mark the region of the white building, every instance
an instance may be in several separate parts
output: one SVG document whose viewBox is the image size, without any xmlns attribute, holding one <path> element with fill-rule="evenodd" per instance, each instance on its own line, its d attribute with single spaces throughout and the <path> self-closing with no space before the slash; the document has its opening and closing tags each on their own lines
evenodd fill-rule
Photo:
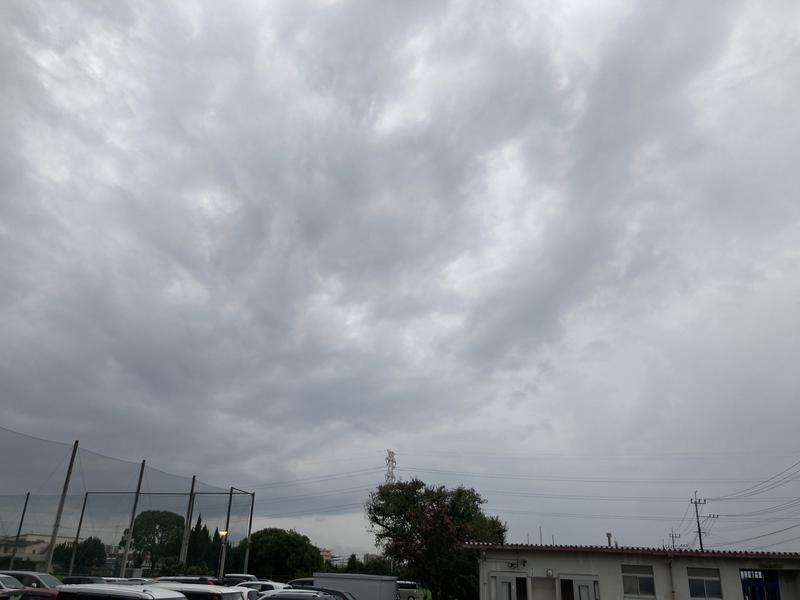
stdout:
<svg viewBox="0 0 800 600">
<path fill-rule="evenodd" d="M 800 600 L 800 553 L 670 550 L 666 549 L 598 546 L 501 545 L 470 543 L 468 547 L 479 550 L 480 600 L 690 600 L 694 598 L 723 598 L 727 600 Z"/>
<path fill-rule="evenodd" d="M 48 552 L 50 545 L 50 534 L 43 534 L 25 533 L 20 536 L 18 543 L 15 536 L 9 536 L 0 538 L 0 558 L 10 558 L 16 544 L 16 560 L 26 560 L 34 562 L 37 569 L 43 569 L 46 564 Z M 59 536 L 56 539 L 56 544 L 67 543 L 71 544 L 75 541 L 73 537 Z"/>
</svg>

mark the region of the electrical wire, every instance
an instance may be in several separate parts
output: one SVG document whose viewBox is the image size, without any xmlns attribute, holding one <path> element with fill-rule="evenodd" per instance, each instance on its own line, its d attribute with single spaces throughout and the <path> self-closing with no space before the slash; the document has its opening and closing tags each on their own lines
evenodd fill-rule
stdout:
<svg viewBox="0 0 800 600">
<path fill-rule="evenodd" d="M 439 474 L 468 477 L 499 479 L 543 481 L 563 481 L 589 483 L 614 483 L 618 484 L 637 483 L 661 484 L 690 483 L 749 483 L 753 480 L 715 479 L 706 478 L 700 479 L 667 479 L 645 478 L 604 478 L 580 477 L 534 476 L 456 471 L 437 469 L 407 468 L 396 468 L 397 471 L 412 473 L 420 473 Z"/>
<path fill-rule="evenodd" d="M 797 470 L 789 475 L 782 477 L 781 476 L 800 467 L 800 461 L 797 461 L 789 467 L 778 473 L 756 484 L 733 493 L 724 495 L 718 498 L 711 498 L 711 500 L 716 500 L 746 497 L 759 494 L 781 486 L 800 477 L 800 470 Z"/>
</svg>

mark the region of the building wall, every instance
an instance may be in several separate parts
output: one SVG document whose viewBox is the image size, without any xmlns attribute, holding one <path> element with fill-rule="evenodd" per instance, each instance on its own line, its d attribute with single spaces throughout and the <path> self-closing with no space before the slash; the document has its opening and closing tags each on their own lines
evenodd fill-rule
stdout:
<svg viewBox="0 0 800 600">
<path fill-rule="evenodd" d="M 766 564 L 733 558 L 696 558 L 679 556 L 670 561 L 666 556 L 630 554 L 604 554 L 600 552 L 571 552 L 565 553 L 525 551 L 488 551 L 483 553 L 480 563 L 480 600 L 497 600 L 497 581 L 500 576 L 526 577 L 527 595 L 528 600 L 552 600 L 546 589 L 545 578 L 555 579 L 556 600 L 560 600 L 559 579 L 585 579 L 598 581 L 601 600 L 623 600 L 622 564 L 652 566 L 657 600 L 690 600 L 687 567 L 715 568 L 719 570 L 724 600 L 743 600 L 739 569 L 759 570 L 764 569 L 780 571 L 781 600 L 800 600 L 799 561 L 777 562 Z M 537 595 L 534 591 L 533 578 L 537 578 L 536 586 L 541 592 Z M 547 575 L 549 569 L 553 575 Z"/>
</svg>

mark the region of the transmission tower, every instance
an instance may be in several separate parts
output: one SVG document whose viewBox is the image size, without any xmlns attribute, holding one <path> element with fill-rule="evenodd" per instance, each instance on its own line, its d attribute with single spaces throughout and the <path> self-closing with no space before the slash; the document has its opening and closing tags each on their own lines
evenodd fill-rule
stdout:
<svg viewBox="0 0 800 600">
<path fill-rule="evenodd" d="M 395 451 L 387 449 L 387 455 L 385 460 L 387 468 L 387 471 L 385 477 L 385 482 L 388 484 L 394 484 L 396 481 L 394 470 L 396 465 Z"/>
</svg>

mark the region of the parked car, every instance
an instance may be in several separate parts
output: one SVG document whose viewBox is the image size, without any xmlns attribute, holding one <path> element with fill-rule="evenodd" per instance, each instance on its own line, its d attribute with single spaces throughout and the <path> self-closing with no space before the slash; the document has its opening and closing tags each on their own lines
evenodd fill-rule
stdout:
<svg viewBox="0 0 800 600">
<path fill-rule="evenodd" d="M 187 600 L 243 600 L 243 596 L 241 591 L 235 588 L 221 586 L 208 584 L 198 584 L 167 581 L 160 579 L 147 586 L 150 587 L 157 587 L 171 590 L 183 594 Z"/>
<path fill-rule="evenodd" d="M 11 575 L 20 581 L 25 587 L 36 588 L 44 588 L 53 589 L 62 584 L 61 580 L 48 573 L 30 571 L 4 570 L 0 570 L 0 574 L 5 575 Z"/>
<path fill-rule="evenodd" d="M 399 600 L 417 600 L 418 596 L 419 596 L 417 583 L 413 581 L 398 580 L 397 584 L 398 590 Z"/>
<path fill-rule="evenodd" d="M 281 589 L 286 589 L 292 587 L 286 584 L 269 580 L 258 580 L 256 581 L 245 581 L 238 584 L 239 587 L 246 587 L 251 588 L 259 592 L 269 591 Z"/>
<path fill-rule="evenodd" d="M 66 576 L 61 578 L 62 584 L 90 584 L 107 583 L 104 578 L 100 577 L 91 576 L 83 575 L 78 575 L 74 576 Z"/>
<path fill-rule="evenodd" d="M 238 591 L 242 596 L 242 600 L 257 600 L 259 596 L 260 592 L 257 591 L 249 587 L 237 586 L 229 586 L 229 588 Z"/>
<path fill-rule="evenodd" d="M 147 587 L 139 586 L 107 584 L 74 584 L 61 586 L 58 591 L 56 600 L 91 600 L 95 598 L 99 600 L 185 600 L 183 595 L 168 589 L 148 585 Z"/>
<path fill-rule="evenodd" d="M 11 575 L 0 574 L 0 590 L 16 590 L 23 589 L 25 586 L 20 580 L 15 577 Z"/>
<path fill-rule="evenodd" d="M 277 589 L 269 591 L 261 592 L 258 598 L 263 598 L 272 597 L 283 592 L 288 592 L 292 591 L 312 596 L 319 593 L 318 591 L 301 587 L 296 588 L 292 587 L 291 588 Z"/>
<path fill-rule="evenodd" d="M 223 579 L 227 581 L 227 580 L 248 581 L 255 581 L 259 579 L 256 576 L 251 574 L 235 573 L 227 573 L 223 575 Z"/>
<path fill-rule="evenodd" d="M 156 578 L 156 582 L 169 582 L 193 584 L 216 585 L 220 585 L 220 581 L 215 578 L 210 576 L 165 576 Z"/>
<path fill-rule="evenodd" d="M 336 600 L 334 597 L 324 592 L 313 590 L 300 590 L 292 588 L 293 589 L 276 590 L 265 592 L 259 597 L 259 600 L 310 600 L 314 599 L 319 600 Z"/>
<path fill-rule="evenodd" d="M 306 578 L 300 578 L 289 581 L 288 584 L 294 588 L 296 586 L 314 586 L 314 581 L 313 577 L 308 577 Z"/>
<path fill-rule="evenodd" d="M 323 592 L 332 596 L 337 600 L 357 600 L 355 596 L 348 591 L 317 586 L 298 586 L 291 589 Z"/>
<path fill-rule="evenodd" d="M 52 600 L 56 598 L 58 593 L 58 589 L 46 588 L 24 588 L 19 596 L 17 596 L 17 600 Z"/>
</svg>

